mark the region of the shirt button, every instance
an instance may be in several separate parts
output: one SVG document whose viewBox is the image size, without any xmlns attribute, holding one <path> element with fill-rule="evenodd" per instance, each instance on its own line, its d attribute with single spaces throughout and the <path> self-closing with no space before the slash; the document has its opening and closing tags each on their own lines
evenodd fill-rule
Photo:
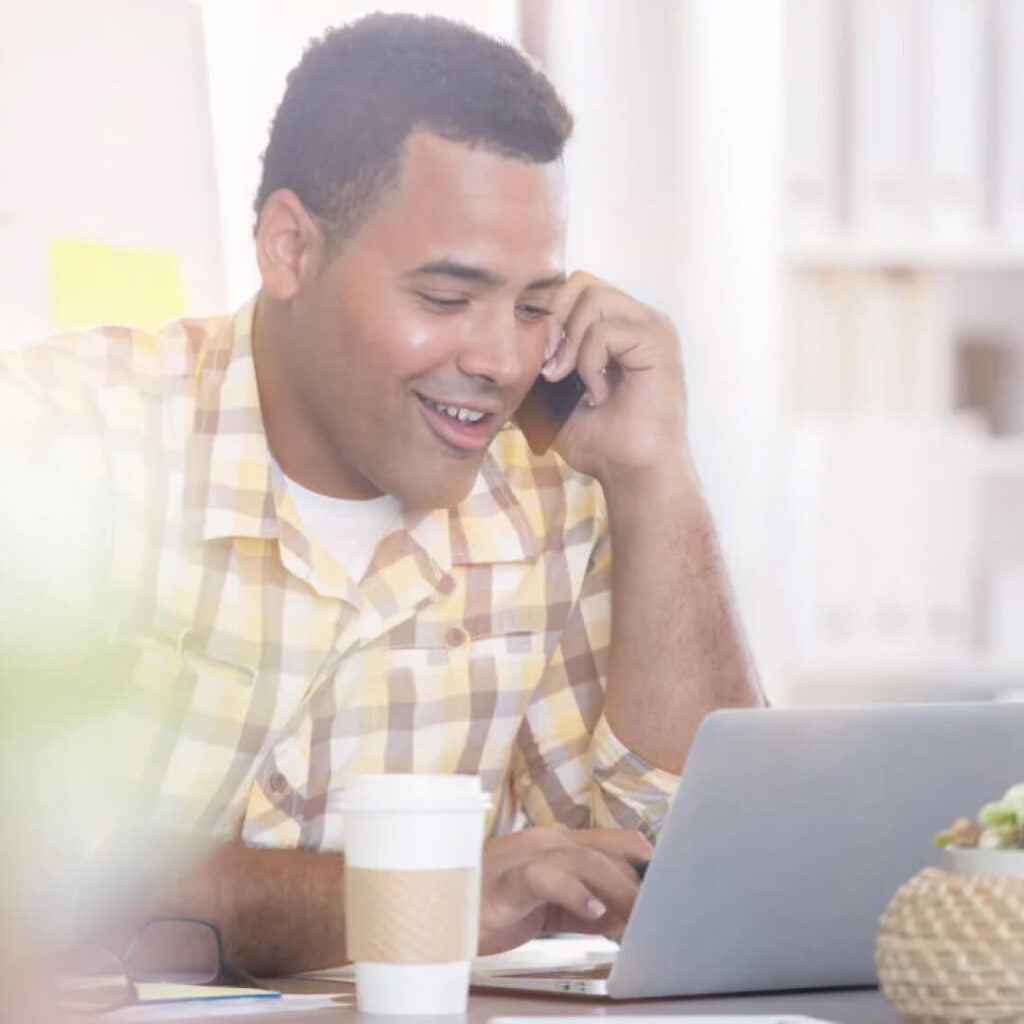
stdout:
<svg viewBox="0 0 1024 1024">
<path fill-rule="evenodd" d="M 269 786 L 272 792 L 279 794 L 285 792 L 288 786 L 286 777 L 281 772 L 274 772 L 269 779 Z"/>
<path fill-rule="evenodd" d="M 465 630 L 457 627 L 453 627 L 446 632 L 445 639 L 446 644 L 450 647 L 456 647 L 464 643 L 467 637 Z"/>
</svg>

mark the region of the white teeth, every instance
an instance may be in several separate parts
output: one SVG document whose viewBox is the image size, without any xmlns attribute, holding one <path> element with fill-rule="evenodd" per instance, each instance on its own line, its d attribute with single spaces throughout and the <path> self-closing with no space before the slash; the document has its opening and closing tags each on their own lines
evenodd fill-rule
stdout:
<svg viewBox="0 0 1024 1024">
<path fill-rule="evenodd" d="M 484 413 L 471 410 L 461 407 L 449 405 L 443 405 L 428 399 L 428 403 L 437 410 L 461 422 L 477 423 L 484 417 Z"/>
</svg>

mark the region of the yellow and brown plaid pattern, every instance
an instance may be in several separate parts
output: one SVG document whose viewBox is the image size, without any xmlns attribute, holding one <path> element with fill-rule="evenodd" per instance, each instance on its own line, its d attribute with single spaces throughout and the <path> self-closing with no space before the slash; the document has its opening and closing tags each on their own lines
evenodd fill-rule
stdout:
<svg viewBox="0 0 1024 1024">
<path fill-rule="evenodd" d="M 176 321 L 155 334 L 111 327 L 73 334 L 0 355 L 0 386 L 45 410 L 36 419 L 96 440 L 110 504 L 108 576 L 101 596 L 118 633 L 131 637 L 132 667 L 125 726 L 147 737 L 140 778 L 155 794 L 154 815 L 159 822 L 223 834 L 240 827 L 246 842 L 262 846 L 319 848 L 343 845 L 331 799 L 354 773 L 385 772 L 475 772 L 493 797 L 490 832 L 506 831 L 520 822 L 658 830 L 677 780 L 622 747 L 602 714 L 610 625 L 610 549 L 603 497 L 597 483 L 568 469 L 556 456 L 534 457 L 516 428 L 503 430 L 487 455 L 473 493 L 456 509 L 412 512 L 380 542 L 363 581 L 353 581 L 299 521 L 285 481 L 271 459 L 261 420 L 250 339 L 255 299 L 232 317 Z"/>
</svg>

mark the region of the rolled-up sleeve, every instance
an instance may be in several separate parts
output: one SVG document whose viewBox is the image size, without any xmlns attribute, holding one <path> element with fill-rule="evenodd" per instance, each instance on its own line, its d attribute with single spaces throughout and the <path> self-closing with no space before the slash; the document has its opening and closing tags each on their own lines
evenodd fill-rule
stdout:
<svg viewBox="0 0 1024 1024">
<path fill-rule="evenodd" d="M 590 771 L 593 782 L 591 790 L 591 812 L 593 827 L 630 827 L 643 832 L 648 839 L 655 840 L 668 810 L 678 784 L 679 776 L 658 768 L 628 749 L 614 733 L 606 717 L 602 714 L 594 731 L 590 747 Z"/>
</svg>

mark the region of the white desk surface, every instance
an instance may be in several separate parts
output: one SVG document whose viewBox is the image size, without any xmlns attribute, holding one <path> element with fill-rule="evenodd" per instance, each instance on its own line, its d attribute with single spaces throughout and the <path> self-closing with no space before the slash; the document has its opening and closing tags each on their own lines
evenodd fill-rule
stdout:
<svg viewBox="0 0 1024 1024">
<path fill-rule="evenodd" d="M 802 1015 L 845 1024 L 899 1024 L 899 1019 L 877 991 L 872 989 L 839 990 L 732 997 L 666 999 L 626 1002 L 609 1002 L 553 997 L 471 993 L 466 1017 L 378 1018 L 359 1015 L 354 1007 L 354 987 L 341 983 L 288 979 L 270 982 L 284 992 L 337 993 L 337 1004 L 332 1007 L 284 1014 L 268 1013 L 234 1019 L 266 1024 L 305 1024 L 309 1022 L 375 1022 L 439 1024 L 483 1024 L 495 1016 L 535 1017 L 548 1019 L 563 1016 L 591 1015 L 598 1019 L 604 1016 L 638 1015 L 651 1016 L 698 1014 L 759 1014 Z M 220 1021 L 229 1022 L 234 1018 L 220 1017 Z"/>
</svg>

